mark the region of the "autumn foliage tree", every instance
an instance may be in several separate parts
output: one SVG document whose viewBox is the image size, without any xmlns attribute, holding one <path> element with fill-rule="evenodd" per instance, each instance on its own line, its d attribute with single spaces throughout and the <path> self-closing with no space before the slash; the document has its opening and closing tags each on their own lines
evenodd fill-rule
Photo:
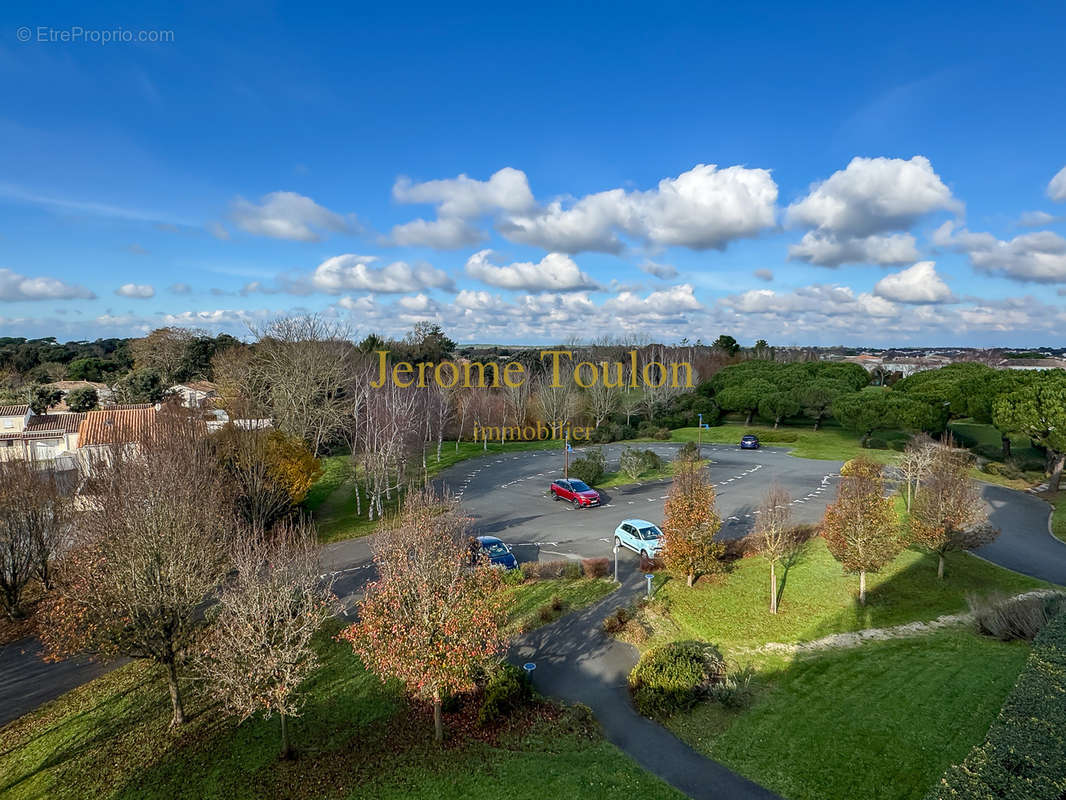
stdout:
<svg viewBox="0 0 1066 800">
<path fill-rule="evenodd" d="M 498 570 L 485 567 L 471 568 L 466 521 L 451 498 L 438 499 L 429 488 L 408 493 L 398 516 L 374 539 L 373 547 L 378 579 L 367 586 L 365 597 L 358 605 L 358 621 L 338 635 L 350 643 L 367 667 L 383 679 L 397 678 L 416 699 L 433 704 L 435 739 L 443 741 L 442 700 L 446 695 L 472 688 L 474 671 L 487 663 L 502 650 L 505 600 Z"/>
<path fill-rule="evenodd" d="M 268 536 L 249 535 L 236 542 L 231 552 L 235 576 L 224 586 L 211 628 L 204 641 L 198 665 L 210 691 L 226 711 L 243 721 L 260 711 L 267 720 L 276 713 L 280 718 L 282 759 L 291 755 L 287 719 L 298 716 L 301 706 L 300 686 L 318 664 L 311 640 L 324 621 L 337 610 L 329 582 L 321 580 L 314 526 L 282 523 Z"/>
<path fill-rule="evenodd" d="M 86 505 L 72 531 L 70 548 L 59 561 L 54 590 L 46 600 L 39 629 L 49 655 L 55 659 L 78 653 L 93 653 L 105 658 L 122 656 L 153 661 L 165 670 L 173 709 L 172 725 L 185 720 L 178 673 L 193 655 L 205 625 L 204 600 L 221 584 L 228 571 L 227 546 L 234 529 L 234 515 L 217 459 L 200 424 L 177 414 L 165 414 L 135 444 L 112 446 L 91 465 L 84 500 Z"/>
<path fill-rule="evenodd" d="M 841 472 L 842 477 L 835 502 L 827 507 L 820 531 L 830 552 L 848 573 L 858 573 L 860 580 L 859 602 L 865 605 L 867 573 L 876 572 L 893 560 L 903 548 L 903 542 L 900 536 L 892 499 L 884 496 L 884 484 L 881 466 L 863 459 L 856 459 L 847 463 Z"/>
<path fill-rule="evenodd" d="M 913 500 L 910 516 L 910 531 L 914 541 L 938 555 L 937 577 L 943 579 L 946 553 L 952 550 L 972 549 L 992 541 L 1000 532 L 988 524 L 988 514 L 976 483 L 967 475 L 972 461 L 967 451 L 947 446 L 935 447 L 928 475 L 920 491 Z"/>
<path fill-rule="evenodd" d="M 795 548 L 796 538 L 791 529 L 791 498 L 783 486 L 775 482 L 770 487 L 758 510 L 753 530 L 753 535 L 761 546 L 760 553 L 770 564 L 770 613 L 776 614 L 778 610 L 778 589 L 776 577 L 776 566 Z"/>
<path fill-rule="evenodd" d="M 666 540 L 661 555 L 668 569 L 686 577 L 687 585 L 691 587 L 700 574 L 716 572 L 722 568 L 721 557 L 724 547 L 713 539 L 722 525 L 715 507 L 716 495 L 705 470 L 699 462 L 676 461 L 674 479 L 665 504 L 662 528 Z"/>
</svg>

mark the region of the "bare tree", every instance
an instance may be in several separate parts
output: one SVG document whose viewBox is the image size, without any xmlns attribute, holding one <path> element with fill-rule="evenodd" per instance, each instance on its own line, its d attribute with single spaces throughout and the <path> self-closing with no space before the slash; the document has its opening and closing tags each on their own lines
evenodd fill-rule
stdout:
<svg viewBox="0 0 1066 800">
<path fill-rule="evenodd" d="M 791 499 L 787 491 L 779 483 L 773 482 L 758 510 L 753 532 L 762 545 L 761 554 L 770 564 L 770 613 L 776 614 L 778 610 L 778 589 L 776 575 L 776 566 L 787 556 L 795 541 L 791 531 Z"/>
<path fill-rule="evenodd" d="M 332 581 L 319 578 L 320 567 L 314 527 L 306 524 L 281 524 L 268 539 L 258 534 L 240 538 L 230 552 L 236 575 L 221 592 L 218 611 L 203 647 L 198 669 L 206 678 L 211 693 L 229 713 L 243 721 L 260 711 L 267 720 L 275 713 L 280 717 L 281 758 L 289 758 L 291 751 L 287 719 L 298 716 L 301 708 L 300 686 L 316 667 L 318 661 L 311 642 L 315 633 L 338 608 L 331 590 Z"/>
<path fill-rule="evenodd" d="M 601 379 L 594 382 L 584 393 L 583 398 L 586 411 L 593 421 L 594 427 L 598 427 L 618 409 L 621 403 L 622 395 L 622 388 L 609 385 L 607 381 Z"/>
<path fill-rule="evenodd" d="M 911 438 L 897 464 L 906 486 L 906 508 L 909 513 L 912 507 L 913 499 L 920 488 L 922 481 L 928 476 L 933 465 L 938 444 L 926 434 L 922 433 Z"/>
<path fill-rule="evenodd" d="M 151 660 L 165 669 L 173 710 L 172 725 L 185 722 L 178 671 L 188 662 L 205 624 L 202 604 L 222 581 L 228 569 L 226 546 L 235 527 L 234 514 L 217 458 L 197 421 L 167 413 L 135 443 L 106 449 L 90 469 L 85 509 L 73 530 L 72 545 L 60 561 L 54 589 L 45 602 L 40 631 L 49 654 L 54 658 L 87 651 L 105 657 L 123 656 Z"/>
</svg>

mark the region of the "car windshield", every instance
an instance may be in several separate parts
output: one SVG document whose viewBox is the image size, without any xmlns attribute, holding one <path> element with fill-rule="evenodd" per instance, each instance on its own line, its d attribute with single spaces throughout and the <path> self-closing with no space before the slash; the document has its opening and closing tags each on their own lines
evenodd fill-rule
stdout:
<svg viewBox="0 0 1066 800">
<path fill-rule="evenodd" d="M 501 542 L 491 542 L 483 545 L 483 548 L 490 557 L 502 556 L 509 553 L 507 546 Z"/>
<path fill-rule="evenodd" d="M 591 488 L 586 484 L 579 480 L 572 480 L 570 483 L 571 489 L 572 491 L 579 492 L 587 491 Z"/>
<path fill-rule="evenodd" d="M 649 527 L 640 528 L 639 533 L 642 540 L 652 540 L 660 538 L 662 535 L 660 530 L 654 526 L 647 526 Z"/>
<path fill-rule="evenodd" d="M 742 438 L 747 441 L 751 441 L 755 440 L 756 437 L 752 435 L 746 435 Z"/>
</svg>

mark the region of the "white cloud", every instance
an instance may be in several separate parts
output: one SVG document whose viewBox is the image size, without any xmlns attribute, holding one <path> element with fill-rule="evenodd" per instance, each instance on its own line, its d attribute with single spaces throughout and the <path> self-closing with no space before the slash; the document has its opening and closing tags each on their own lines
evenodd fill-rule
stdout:
<svg viewBox="0 0 1066 800">
<path fill-rule="evenodd" d="M 964 228 L 956 232 L 949 221 L 936 230 L 933 236 L 934 244 L 965 253 L 976 270 L 1022 282 L 1055 283 L 1066 282 L 1066 239 L 1050 231 L 1041 231 L 1023 234 L 1008 241 L 1001 240 L 987 232 L 973 233 Z"/>
<path fill-rule="evenodd" d="M 405 224 L 394 226 L 392 230 L 392 240 L 395 244 L 403 246 L 422 246 L 442 250 L 456 249 L 477 244 L 487 238 L 487 234 L 460 218 L 443 218 L 437 220 L 429 221 L 422 219 L 417 219 Z"/>
<path fill-rule="evenodd" d="M 95 294 L 85 287 L 67 283 L 53 277 L 28 277 L 8 269 L 0 268 L 0 302 L 72 299 L 95 299 Z"/>
<path fill-rule="evenodd" d="M 258 206 L 240 197 L 233 202 L 232 217 L 236 225 L 245 231 L 253 234 L 275 238 L 302 241 L 318 241 L 321 237 L 320 231 L 353 232 L 358 228 L 354 215 L 343 216 L 315 203 L 311 198 L 293 192 L 279 191 L 265 195 Z"/>
<path fill-rule="evenodd" d="M 908 304 L 924 304 L 949 302 L 953 299 L 951 290 L 935 270 L 935 261 L 921 261 L 902 271 L 885 276 L 874 286 L 874 294 L 885 299 Z"/>
<path fill-rule="evenodd" d="M 220 240 L 229 240 L 230 236 L 229 232 L 221 223 L 214 221 L 207 224 L 206 228 L 212 236 Z M 281 237 L 284 238 L 293 238 L 291 237 Z M 273 234 L 265 234 L 269 236 Z"/>
<path fill-rule="evenodd" d="M 798 226 L 813 228 L 849 237 L 864 237 L 886 232 L 907 230 L 922 216 L 935 210 L 959 210 L 962 206 L 953 198 L 950 190 L 933 170 L 929 160 L 921 155 L 910 159 L 854 157 L 844 170 L 836 172 L 823 182 L 814 185 L 807 196 L 789 206 L 786 212 L 787 223 Z"/>
<path fill-rule="evenodd" d="M 570 291 L 597 288 L 597 284 L 586 274 L 580 270 L 572 259 L 562 253 L 548 253 L 539 263 L 525 262 L 516 262 L 506 266 L 495 266 L 490 261 L 492 250 L 482 250 L 468 258 L 465 269 L 468 275 L 487 284 L 505 289 L 535 291 Z"/>
<path fill-rule="evenodd" d="M 847 263 L 871 263 L 886 266 L 895 266 L 913 262 L 919 257 L 914 236 L 904 233 L 873 235 L 866 237 L 839 237 L 835 234 L 809 230 L 803 237 L 800 242 L 789 246 L 788 253 L 789 259 L 822 266 L 834 267 Z"/>
<path fill-rule="evenodd" d="M 126 283 L 115 290 L 115 294 L 124 297 L 136 299 L 148 299 L 155 296 L 155 290 L 153 286 L 145 284 Z"/>
<path fill-rule="evenodd" d="M 662 280 L 669 280 L 677 277 L 679 273 L 677 269 L 671 265 L 657 263 L 650 260 L 646 260 L 638 267 L 644 272 Z"/>
<path fill-rule="evenodd" d="M 768 269 L 758 269 L 753 272 L 754 277 L 765 282 L 772 282 L 775 276 L 772 270 Z"/>
<path fill-rule="evenodd" d="M 722 304 L 738 312 L 746 314 L 761 314 L 777 316 L 808 315 L 823 317 L 847 315 L 855 317 L 892 317 L 899 311 L 891 302 L 867 293 L 857 294 L 849 287 L 837 285 L 812 285 L 789 292 L 780 293 L 770 289 L 750 290 L 741 294 L 723 298 Z"/>
<path fill-rule="evenodd" d="M 1047 194 L 1050 199 L 1060 202 L 1066 202 L 1066 165 L 1051 179 L 1047 187 Z"/>
<path fill-rule="evenodd" d="M 778 189 L 768 170 L 732 166 L 719 170 L 716 165 L 700 164 L 678 176 L 661 180 L 655 190 L 629 192 L 615 189 L 588 195 L 568 204 L 558 199 L 536 213 L 513 215 L 499 225 L 500 232 L 509 239 L 555 251 L 574 253 L 582 251 L 620 252 L 624 245 L 618 234 L 626 234 L 641 241 L 660 246 L 683 246 L 698 250 L 722 249 L 734 239 L 754 236 L 775 224 L 775 207 Z"/>
<path fill-rule="evenodd" d="M 173 294 L 180 295 L 185 295 L 190 294 L 192 290 L 190 284 L 179 282 L 173 284 L 168 287 L 168 291 Z"/>
<path fill-rule="evenodd" d="M 1022 227 L 1037 227 L 1050 224 L 1057 221 L 1059 219 L 1053 215 L 1043 211 L 1030 211 L 1028 212 L 1023 212 L 1020 216 L 1017 224 Z"/>
<path fill-rule="evenodd" d="M 382 266 L 372 266 L 378 259 L 372 256 L 345 254 L 328 259 L 318 266 L 311 277 L 311 284 L 315 289 L 325 292 L 335 294 L 351 290 L 362 290 L 386 293 L 402 293 L 429 288 L 452 288 L 452 282 L 446 273 L 425 263 L 411 264 L 400 261 Z"/>
</svg>

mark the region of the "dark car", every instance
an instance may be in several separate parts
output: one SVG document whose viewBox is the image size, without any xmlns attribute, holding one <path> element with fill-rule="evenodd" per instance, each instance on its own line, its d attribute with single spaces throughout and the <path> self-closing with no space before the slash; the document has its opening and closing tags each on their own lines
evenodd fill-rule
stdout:
<svg viewBox="0 0 1066 800">
<path fill-rule="evenodd" d="M 498 538 L 489 536 L 480 536 L 475 538 L 479 546 L 479 554 L 488 561 L 491 566 L 501 567 L 507 570 L 512 570 L 518 567 L 517 559 L 512 553 L 507 545 Z"/>
<path fill-rule="evenodd" d="M 760 444 L 757 436 L 751 434 L 743 435 L 740 441 L 740 447 L 743 449 L 759 449 Z"/>
<path fill-rule="evenodd" d="M 551 484 L 550 491 L 554 500 L 566 500 L 570 502 L 577 508 L 599 505 L 601 501 L 600 495 L 581 480 L 573 479 L 558 479 Z"/>
</svg>

